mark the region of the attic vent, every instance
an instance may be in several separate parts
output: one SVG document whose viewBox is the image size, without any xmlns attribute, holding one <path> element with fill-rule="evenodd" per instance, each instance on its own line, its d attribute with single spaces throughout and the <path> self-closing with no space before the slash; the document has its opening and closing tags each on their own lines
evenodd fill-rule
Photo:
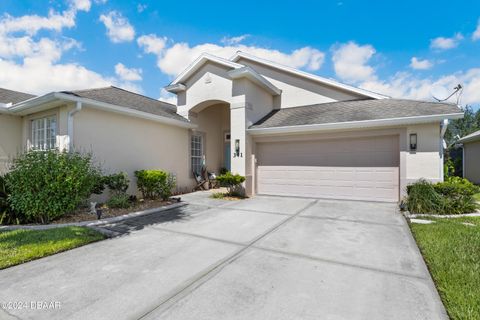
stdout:
<svg viewBox="0 0 480 320">
<path fill-rule="evenodd" d="M 210 73 L 206 73 L 205 80 L 205 84 L 208 84 L 212 82 L 212 80 L 210 76 Z"/>
</svg>

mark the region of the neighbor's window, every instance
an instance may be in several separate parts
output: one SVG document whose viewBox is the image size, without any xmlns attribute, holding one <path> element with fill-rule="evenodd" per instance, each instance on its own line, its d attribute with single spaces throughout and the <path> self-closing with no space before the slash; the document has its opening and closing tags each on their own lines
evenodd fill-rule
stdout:
<svg viewBox="0 0 480 320">
<path fill-rule="evenodd" d="M 56 146 L 57 123 L 56 116 L 47 117 L 33 120 L 32 119 L 31 125 L 32 131 L 31 140 L 32 144 L 32 148 L 38 150 L 46 150 L 55 148 Z"/>
<path fill-rule="evenodd" d="M 200 134 L 193 134 L 191 137 L 191 167 L 193 172 L 200 173 L 201 171 L 202 166 L 203 148 L 203 136 Z"/>
</svg>

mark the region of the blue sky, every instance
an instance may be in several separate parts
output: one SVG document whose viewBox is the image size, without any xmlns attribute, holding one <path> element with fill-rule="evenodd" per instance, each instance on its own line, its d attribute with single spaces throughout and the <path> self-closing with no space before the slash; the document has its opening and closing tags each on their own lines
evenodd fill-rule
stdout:
<svg viewBox="0 0 480 320">
<path fill-rule="evenodd" d="M 33 1 L 3 0 L 0 5 L 0 86 L 39 94 L 55 90 L 77 89 L 112 84 L 134 90 L 155 98 L 172 99 L 160 89 L 167 84 L 200 53 L 206 51 L 227 58 L 240 49 L 275 61 L 347 83 L 396 97 L 430 100 L 432 90 L 438 94 L 447 94 L 459 82 L 465 87 L 460 103 L 480 105 L 480 1 L 292 1 L 272 2 L 250 1 L 235 2 L 215 1 L 127 1 L 97 0 Z"/>
</svg>

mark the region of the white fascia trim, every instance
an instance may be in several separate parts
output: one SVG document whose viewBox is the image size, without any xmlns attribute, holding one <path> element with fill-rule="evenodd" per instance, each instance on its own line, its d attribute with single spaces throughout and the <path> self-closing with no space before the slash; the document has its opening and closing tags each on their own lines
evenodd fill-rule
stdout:
<svg viewBox="0 0 480 320">
<path fill-rule="evenodd" d="M 232 68 L 240 68 L 244 66 L 234 62 L 230 60 L 224 59 L 207 53 L 203 53 L 185 69 L 180 73 L 177 77 L 169 86 L 177 84 L 182 82 L 188 78 L 204 64 L 209 61 Z"/>
<path fill-rule="evenodd" d="M 348 91 L 349 91 L 368 97 L 376 99 L 383 99 L 390 98 L 389 96 L 383 95 L 359 88 L 348 85 L 329 79 L 316 75 L 293 68 L 276 63 L 262 58 L 257 57 L 247 53 L 239 51 L 229 60 L 236 62 L 242 58 L 250 60 L 276 68 L 292 74 L 325 84 Z"/>
<path fill-rule="evenodd" d="M 169 85 L 165 87 L 164 88 L 164 89 L 172 93 L 176 93 L 187 90 L 186 89 L 186 86 L 184 84 L 178 83 L 176 84 Z"/>
<path fill-rule="evenodd" d="M 83 98 L 60 92 L 53 92 L 43 96 L 20 103 L 10 108 L 11 112 L 19 112 L 57 99 L 72 102 L 79 102 L 90 107 L 101 110 L 105 110 L 117 113 L 154 121 L 165 124 L 177 126 L 185 128 L 195 128 L 196 124 L 189 123 L 174 119 L 171 119 L 166 117 L 145 112 L 98 101 L 86 98 Z"/>
<path fill-rule="evenodd" d="M 362 128 L 391 126 L 398 125 L 405 125 L 427 123 L 439 121 L 443 121 L 445 119 L 458 119 L 463 117 L 463 113 L 455 113 L 453 114 L 431 115 L 426 116 L 408 117 L 383 119 L 356 121 L 332 123 L 307 125 L 301 125 L 280 127 L 264 128 L 257 128 L 247 129 L 248 134 L 256 135 L 281 134 L 286 133 L 295 133 L 319 131 L 329 130 Z"/>
<path fill-rule="evenodd" d="M 8 108 L 9 112 L 14 113 L 20 112 L 41 104 L 50 102 L 54 100 L 55 100 L 54 92 L 52 92 L 41 96 L 32 98 L 15 104 Z"/>
<path fill-rule="evenodd" d="M 480 131 L 477 131 L 458 140 L 457 143 L 461 143 L 470 142 L 478 140 L 480 140 Z"/>
<path fill-rule="evenodd" d="M 12 105 L 12 103 L 0 103 L 0 113 L 8 113 L 9 111 L 9 109 Z"/>
<path fill-rule="evenodd" d="M 280 95 L 282 91 L 262 76 L 255 71 L 249 67 L 245 66 L 245 67 L 240 68 L 229 71 L 228 74 L 232 79 L 236 79 L 245 77 L 260 86 L 266 89 L 270 94 L 275 95 Z"/>
</svg>

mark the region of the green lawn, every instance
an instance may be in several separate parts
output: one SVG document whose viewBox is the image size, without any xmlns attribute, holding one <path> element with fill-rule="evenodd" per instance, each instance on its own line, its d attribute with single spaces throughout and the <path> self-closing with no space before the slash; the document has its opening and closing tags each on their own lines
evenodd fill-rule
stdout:
<svg viewBox="0 0 480 320">
<path fill-rule="evenodd" d="M 104 239 L 104 236 L 100 233 L 91 229 L 83 227 L 64 227 L 45 230 L 20 230 L 0 232 L 0 269 L 2 269 L 36 259 L 74 248 L 96 241 Z"/>
<path fill-rule="evenodd" d="M 446 309 L 452 319 L 480 319 L 480 216 L 464 218 L 438 219 L 431 218 L 436 223 L 430 224 L 410 224 L 413 233 L 419 247 L 426 261 Z M 461 223 L 470 223 L 476 226 L 469 226 Z"/>
</svg>

